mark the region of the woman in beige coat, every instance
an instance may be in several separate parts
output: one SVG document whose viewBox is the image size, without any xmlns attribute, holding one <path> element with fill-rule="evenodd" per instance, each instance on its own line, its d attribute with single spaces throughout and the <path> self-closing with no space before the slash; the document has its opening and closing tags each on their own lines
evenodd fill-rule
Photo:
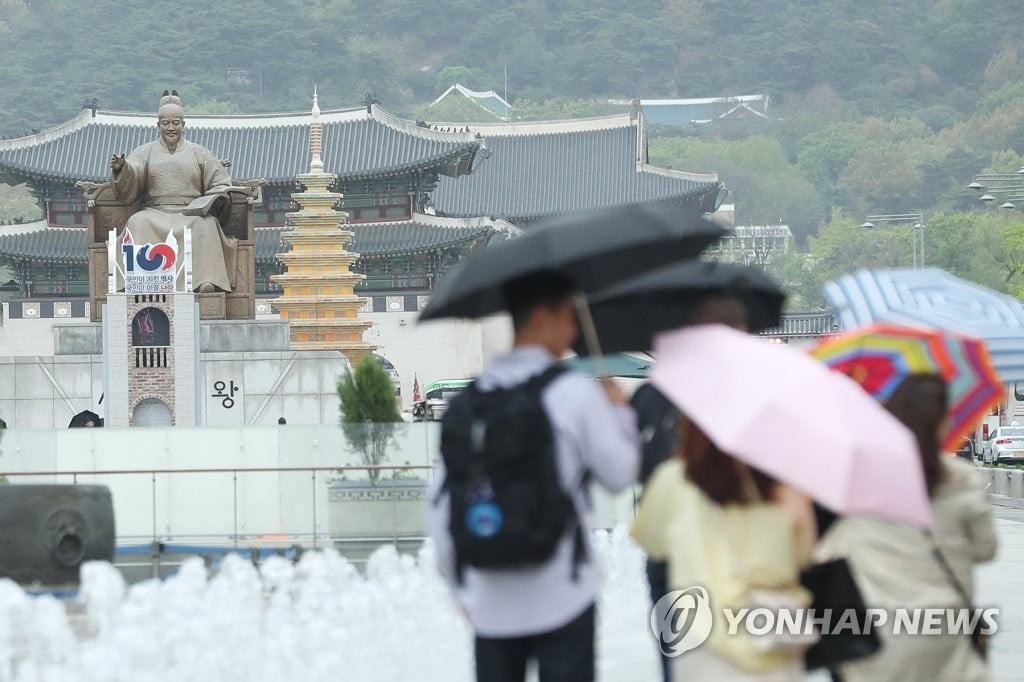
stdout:
<svg viewBox="0 0 1024 682">
<path fill-rule="evenodd" d="M 987 665 L 974 649 L 970 635 L 956 633 L 937 635 L 892 634 L 893 610 L 899 608 L 965 608 L 969 606 L 959 588 L 967 592 L 967 599 L 973 602 L 972 566 L 995 557 L 996 539 L 987 496 L 977 473 L 972 467 L 940 452 L 939 446 L 947 408 L 947 390 L 943 379 L 933 375 L 914 375 L 906 379 L 886 403 L 886 407 L 915 433 L 931 502 L 933 521 L 932 535 L 960 586 L 956 586 L 933 552 L 931 537 L 921 529 L 905 524 L 864 517 L 845 517 L 831 526 L 814 551 L 817 561 L 846 557 L 868 608 L 884 608 L 890 616 L 887 624 L 876 629 L 883 645 L 877 654 L 848 663 L 840 669 L 843 682 L 944 682 L 972 682 L 988 680 Z"/>
</svg>

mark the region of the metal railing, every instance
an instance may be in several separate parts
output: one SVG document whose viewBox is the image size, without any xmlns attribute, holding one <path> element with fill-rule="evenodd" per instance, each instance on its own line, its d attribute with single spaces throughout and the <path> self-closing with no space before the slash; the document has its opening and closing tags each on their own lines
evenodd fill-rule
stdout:
<svg viewBox="0 0 1024 682">
<path fill-rule="evenodd" d="M 416 475 L 425 487 L 433 479 L 431 465 L 356 465 L 301 467 L 261 467 L 63 470 L 17 471 L 0 472 L 11 483 L 72 483 L 108 484 L 114 489 L 127 478 L 145 478 L 149 487 L 151 533 L 141 535 L 137 533 L 120 534 L 116 537 L 118 546 L 141 543 L 202 542 L 235 549 L 261 544 L 266 545 L 297 544 L 317 548 L 320 544 L 340 539 L 332 536 L 329 527 L 323 531 L 323 511 L 319 506 L 326 501 L 318 492 L 318 485 L 330 485 L 329 477 L 345 481 L 365 483 L 364 489 L 382 492 L 392 489 L 401 478 L 382 478 L 380 474 L 404 472 Z M 231 475 L 231 532 L 197 533 L 182 529 L 177 532 L 159 532 L 158 513 L 161 503 L 158 487 L 158 477 L 178 477 L 188 475 Z M 269 528 L 242 531 L 239 504 L 240 476 L 305 474 L 309 476 L 308 500 L 309 518 L 308 530 Z M 368 528 L 368 534 L 346 539 L 359 541 L 372 536 L 397 542 L 401 536 L 393 526 L 390 530 Z M 119 514 L 137 513 L 138 509 L 119 508 L 115 489 L 115 521 Z M 351 481 L 348 476 L 366 475 Z"/>
<path fill-rule="evenodd" d="M 434 468 L 429 465 L 357 465 L 332 466 L 99 469 L 75 469 L 0 471 L 9 483 L 88 484 L 106 485 L 111 489 L 118 529 L 131 525 L 136 530 L 117 534 L 118 545 L 159 542 L 214 542 L 223 547 L 241 548 L 255 544 L 277 545 L 299 543 L 316 547 L 325 542 L 373 537 L 395 539 L 408 535 L 392 524 L 373 523 L 350 534 L 335 534 L 324 517 L 334 492 L 340 497 L 349 494 L 376 502 L 409 502 L 421 499 L 410 491 L 421 488 L 423 497 L 433 479 Z M 635 489 L 616 496 L 605 495 L 603 511 L 608 512 L 611 504 L 620 504 L 632 510 L 636 505 Z M 160 511 L 181 515 L 182 511 L 192 512 L 203 524 L 179 520 L 161 532 Z M 242 516 L 256 508 L 265 519 L 269 509 L 278 520 L 273 526 L 255 527 Z M 223 476 L 225 481 L 184 480 L 185 489 L 170 490 L 172 480 L 184 477 L 212 477 Z M 125 519 L 137 520 L 143 503 L 147 505 L 145 531 L 140 523 L 126 524 Z M 300 503 L 306 505 L 306 510 L 285 523 L 282 512 L 296 512 Z M 598 527 L 610 527 L 615 524 L 596 519 Z M 217 506 L 230 498 L 230 511 Z M 291 475 L 308 477 L 308 483 L 301 483 Z M 261 477 L 277 477 L 269 482 L 254 480 Z M 206 525 L 206 530 L 197 532 L 195 525 Z M 244 504 L 241 493 L 250 494 Z M 277 499 L 264 498 L 268 494 Z"/>
</svg>

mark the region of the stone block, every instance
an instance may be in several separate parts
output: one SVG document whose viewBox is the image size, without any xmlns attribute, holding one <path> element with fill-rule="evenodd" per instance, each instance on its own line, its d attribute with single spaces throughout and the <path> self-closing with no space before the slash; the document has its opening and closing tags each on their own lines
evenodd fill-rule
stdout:
<svg viewBox="0 0 1024 682">
<path fill-rule="evenodd" d="M 0 399 L 0 419 L 4 420 L 9 428 L 15 427 L 16 410 L 17 400 L 4 398 L 5 399 Z M 2 449 L 0 449 L 0 454 L 2 454 Z"/>
<path fill-rule="evenodd" d="M 16 365 L 12 364 L 2 364 L 0 367 L 0 398 L 7 399 L 13 399 L 17 397 L 15 381 L 16 369 Z"/>
<path fill-rule="evenodd" d="M 51 429 L 57 427 L 66 427 L 68 423 L 55 424 L 54 405 L 53 399 L 19 399 L 17 403 L 14 423 L 20 429 Z"/>
<path fill-rule="evenodd" d="M 200 320 L 221 320 L 225 319 L 226 300 L 224 292 L 213 292 L 211 293 L 200 293 L 196 294 L 196 300 L 199 305 Z"/>
<path fill-rule="evenodd" d="M 57 325 L 53 326 L 54 344 L 54 355 L 102 355 L 102 328 L 100 323 L 90 323 L 88 324 L 79 324 Z"/>
<path fill-rule="evenodd" d="M 320 415 L 320 395 L 283 395 L 282 414 L 288 418 L 289 424 L 316 424 Z"/>
<path fill-rule="evenodd" d="M 337 381 L 346 373 L 348 366 L 348 362 L 344 355 L 339 352 L 326 352 L 318 354 L 319 358 L 318 362 L 319 366 L 321 387 L 324 394 L 336 392 Z"/>
<path fill-rule="evenodd" d="M 255 352 L 247 352 L 244 354 L 242 359 L 247 362 L 254 361 L 262 361 L 266 360 L 273 361 L 284 361 L 288 359 L 292 356 L 292 353 L 280 351 L 259 351 Z"/>
<path fill-rule="evenodd" d="M 91 364 L 78 362 L 64 362 L 62 358 L 57 358 L 54 363 L 53 370 L 53 375 L 58 387 L 71 399 L 80 398 L 92 400 L 91 393 L 92 389 Z M 95 399 L 100 398 L 97 393 Z"/>
<path fill-rule="evenodd" d="M 236 320 L 252 320 L 255 316 L 255 300 L 251 295 L 243 293 L 230 293 L 226 295 L 226 306 L 225 311 L 227 319 Z"/>
<path fill-rule="evenodd" d="M 320 424 L 337 424 L 341 416 L 340 405 L 340 400 L 336 393 L 329 394 L 325 391 L 321 398 L 320 407 Z"/>
<path fill-rule="evenodd" d="M 315 353 L 299 352 L 290 372 L 286 378 L 282 387 L 282 392 L 286 394 L 317 395 L 321 392 L 319 362 Z"/>
<path fill-rule="evenodd" d="M 241 321 L 213 321 L 203 322 L 200 327 L 200 350 L 204 353 L 284 352 L 289 350 L 289 333 L 288 324 L 277 320 Z"/>
<path fill-rule="evenodd" d="M 243 365 L 243 381 L 248 395 L 265 395 L 271 392 L 279 378 L 283 369 L 287 365 L 283 359 L 251 359 L 251 354 L 246 354 Z"/>
<path fill-rule="evenodd" d="M 267 400 L 268 395 L 251 393 L 247 395 L 245 422 L 250 425 L 276 425 L 279 418 L 283 416 L 287 419 L 288 423 L 300 423 L 300 415 L 285 413 L 283 406 L 283 398 L 279 395 L 272 396 Z"/>
<path fill-rule="evenodd" d="M 20 363 L 15 365 L 15 394 L 20 399 L 53 399 L 54 395 L 53 385 L 44 370 L 42 362 L 36 358 L 25 358 L 32 361 L 27 363 Z"/>
</svg>

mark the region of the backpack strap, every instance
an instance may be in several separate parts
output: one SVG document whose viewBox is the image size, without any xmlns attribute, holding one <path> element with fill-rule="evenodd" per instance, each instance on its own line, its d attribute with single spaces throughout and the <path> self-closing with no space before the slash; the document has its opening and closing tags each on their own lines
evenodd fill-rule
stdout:
<svg viewBox="0 0 1024 682">
<path fill-rule="evenodd" d="M 580 566 L 588 560 L 583 527 L 579 510 L 575 510 L 575 500 L 572 491 L 566 491 L 570 501 L 574 506 L 573 551 L 571 571 L 571 578 L 575 583 L 579 578 Z M 569 370 L 560 363 L 555 363 L 539 374 L 529 380 L 530 388 L 538 394 L 554 380 Z M 592 503 L 589 491 L 589 483 L 591 479 L 591 472 L 585 468 L 578 484 L 582 493 L 584 503 L 587 508 L 591 507 Z M 557 456 L 557 442 L 556 445 L 556 458 Z"/>
<path fill-rule="evenodd" d="M 574 532 L 572 566 L 571 577 L 575 583 L 579 577 L 579 567 L 588 560 L 587 551 L 580 514 L 577 510 Z M 587 510 L 592 509 L 593 505 L 589 487 L 592 479 L 592 475 L 589 469 L 584 469 L 578 484 L 582 493 L 584 504 Z"/>
<path fill-rule="evenodd" d="M 588 560 L 582 525 L 578 518 L 575 524 L 573 543 L 573 552 L 571 572 L 571 578 L 573 582 L 579 581 L 580 566 Z"/>
<path fill-rule="evenodd" d="M 554 363 L 543 371 L 527 380 L 526 385 L 527 389 L 538 394 L 542 392 L 547 386 L 564 373 L 569 370 L 559 363 Z"/>
</svg>

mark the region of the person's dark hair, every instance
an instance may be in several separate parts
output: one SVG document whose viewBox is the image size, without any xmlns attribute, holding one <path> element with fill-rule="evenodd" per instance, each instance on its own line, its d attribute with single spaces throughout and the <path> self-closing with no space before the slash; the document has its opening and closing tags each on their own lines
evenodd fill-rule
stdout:
<svg viewBox="0 0 1024 682">
<path fill-rule="evenodd" d="M 555 307 L 562 304 L 570 298 L 575 291 L 575 284 L 570 278 L 557 272 L 544 270 L 536 272 L 507 282 L 503 288 L 503 294 L 508 311 L 511 315 L 514 329 L 518 331 L 525 325 L 531 312 L 539 307 Z"/>
<path fill-rule="evenodd" d="M 679 419 L 678 432 L 679 453 L 685 463 L 685 476 L 718 505 L 723 506 L 730 504 L 749 505 L 758 501 L 750 488 L 750 482 L 756 490 L 756 497 L 763 501 L 771 501 L 775 499 L 777 483 L 775 479 L 721 451 L 698 426 L 683 417 Z"/>
<path fill-rule="evenodd" d="M 936 374 L 915 374 L 908 377 L 903 381 L 884 405 L 893 415 L 909 428 L 916 438 L 928 494 L 931 496 L 942 481 L 945 473 L 941 461 L 940 427 L 946 416 L 948 399 L 948 389 L 945 381 Z"/>
<path fill-rule="evenodd" d="M 286 418 L 282 416 L 281 418 L 280 416 L 277 423 L 280 425 L 284 425 L 288 423 L 287 422 Z"/>
<path fill-rule="evenodd" d="M 687 325 L 714 324 L 723 324 L 738 329 L 746 330 L 749 326 L 748 311 L 742 300 L 734 296 L 722 293 L 714 293 L 702 298 L 691 307 L 687 321 Z"/>
</svg>

